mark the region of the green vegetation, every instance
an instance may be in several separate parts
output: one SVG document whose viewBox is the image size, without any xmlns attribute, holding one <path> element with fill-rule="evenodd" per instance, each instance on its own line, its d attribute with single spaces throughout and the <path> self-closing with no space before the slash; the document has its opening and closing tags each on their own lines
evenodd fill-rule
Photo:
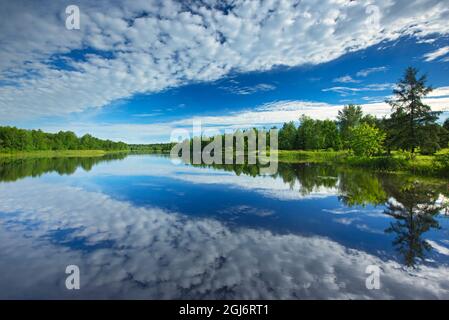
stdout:
<svg viewBox="0 0 449 320">
<path fill-rule="evenodd" d="M 55 134 L 50 133 L 46 133 L 40 130 L 31 130 L 19 129 L 15 127 L 0 127 L 0 155 L 22 153 L 22 154 L 39 151 L 58 151 L 93 150 L 116 151 L 123 151 L 128 149 L 127 143 L 119 142 L 114 142 L 110 140 L 102 140 L 87 134 L 79 138 L 73 132 L 67 131 L 68 132 L 61 131 Z"/>
<path fill-rule="evenodd" d="M 341 141 L 337 125 L 334 121 L 328 120 L 320 121 L 322 120 L 314 120 L 303 115 L 300 119 L 301 126 L 297 129 L 297 142 L 296 147 L 303 150 L 308 150 L 331 149 L 337 150 L 341 148 Z"/>
<path fill-rule="evenodd" d="M 381 119 L 376 118 L 370 115 L 364 115 L 360 106 L 352 105 L 345 106 L 338 114 L 336 121 L 326 120 L 314 120 L 303 115 L 299 119 L 300 124 L 297 128 L 293 122 L 287 123 L 279 130 L 279 146 L 281 150 L 349 150 L 360 156 L 373 156 L 380 155 L 385 152 L 389 153 L 393 150 L 402 150 L 407 151 L 414 155 L 417 150 L 422 154 L 430 155 L 434 154 L 439 150 L 448 146 L 449 138 L 449 119 L 442 126 L 436 122 L 441 112 L 433 112 L 430 106 L 423 104 L 422 99 L 433 90 L 426 85 L 426 76 L 418 77 L 418 71 L 411 67 L 406 69 L 403 79 L 398 82 L 397 87 L 393 92 L 394 96 L 391 100 L 387 101 L 392 107 L 392 113 L 389 118 L 385 117 Z"/>
<path fill-rule="evenodd" d="M 394 134 L 392 140 L 393 144 L 402 149 L 408 150 L 413 154 L 416 148 L 420 147 L 422 153 L 431 154 L 435 153 L 440 147 L 438 134 L 440 130 L 444 128 L 436 124 L 438 116 L 442 112 L 432 112 L 430 106 L 424 104 L 421 99 L 431 92 L 433 88 L 426 86 L 426 75 L 417 78 L 418 70 L 410 67 L 405 70 L 405 77 L 398 82 L 397 87 L 393 92 L 395 97 L 388 101 L 392 108 L 393 112 L 391 116 L 390 127 Z"/>
<path fill-rule="evenodd" d="M 303 163 L 307 162 L 314 163 L 331 163 L 340 166 L 365 168 L 371 170 L 386 172 L 407 173 L 418 175 L 433 176 L 438 177 L 449 178 L 449 149 L 446 148 L 439 151 L 434 155 L 416 155 L 412 157 L 410 153 L 402 151 L 392 151 L 389 155 L 371 156 L 356 156 L 350 150 L 332 151 L 308 151 L 298 150 L 294 151 L 278 150 L 278 158 L 280 162 L 287 163 Z"/>
<path fill-rule="evenodd" d="M 447 148 L 449 141 L 449 118 L 441 126 L 437 121 L 440 112 L 433 112 L 430 106 L 423 104 L 422 99 L 433 90 L 426 85 L 426 76 L 418 76 L 418 71 L 413 68 L 407 68 L 403 78 L 398 82 L 397 87 L 393 92 L 394 96 L 391 100 L 387 101 L 392 107 L 391 117 L 379 119 L 369 115 L 364 115 L 360 106 L 349 105 L 340 110 L 336 121 L 326 120 L 316 120 L 303 116 L 298 119 L 300 123 L 297 128 L 293 122 L 285 124 L 279 131 L 279 160 L 287 162 L 302 162 L 306 161 L 319 162 L 330 162 L 350 166 L 355 166 L 384 171 L 407 172 L 424 175 L 435 175 L 449 177 L 449 156 Z"/>
<path fill-rule="evenodd" d="M 363 123 L 357 126 L 349 128 L 349 141 L 351 148 L 356 156 L 361 156 L 370 157 L 381 153 L 384 140 L 386 135 L 379 129 L 366 123 Z"/>
<path fill-rule="evenodd" d="M 165 154 L 169 154 L 171 150 L 176 144 L 177 143 L 158 143 L 156 144 L 130 144 L 128 145 L 131 152 L 136 153 L 154 153 Z"/>
</svg>

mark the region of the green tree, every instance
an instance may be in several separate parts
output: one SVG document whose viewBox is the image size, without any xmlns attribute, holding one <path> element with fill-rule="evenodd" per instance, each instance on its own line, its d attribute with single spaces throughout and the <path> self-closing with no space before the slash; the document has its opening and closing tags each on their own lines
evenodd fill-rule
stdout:
<svg viewBox="0 0 449 320">
<path fill-rule="evenodd" d="M 300 125 L 298 129 L 298 148 L 304 150 L 308 150 L 319 149 L 321 144 L 320 141 L 321 138 L 317 131 L 316 121 L 304 115 L 302 115 L 300 119 Z"/>
<path fill-rule="evenodd" d="M 355 155 L 362 156 L 372 156 L 378 154 L 382 151 L 383 147 L 383 143 L 385 139 L 385 134 L 377 128 L 363 122 L 360 126 L 352 127 L 350 130 L 350 136 L 349 140 L 350 146 L 353 151 Z"/>
<path fill-rule="evenodd" d="M 337 121 L 338 121 L 340 131 L 343 142 L 349 141 L 350 129 L 359 125 L 362 120 L 363 114 L 361 106 L 351 104 L 346 106 L 342 110 L 338 111 Z"/>
<path fill-rule="evenodd" d="M 443 126 L 444 130 L 445 128 L 449 133 L 449 118 L 447 118 L 444 123 Z"/>
<path fill-rule="evenodd" d="M 449 147 L 449 118 L 447 118 L 443 124 L 442 128 L 441 126 L 440 137 L 440 143 L 441 147 L 445 147 L 443 148 Z"/>
<path fill-rule="evenodd" d="M 374 126 L 380 128 L 381 122 L 382 120 L 370 114 L 367 114 L 363 116 L 360 122 L 362 123 L 366 123 L 372 126 Z"/>
<path fill-rule="evenodd" d="M 335 121 L 329 120 L 325 120 L 320 122 L 321 132 L 320 132 L 323 137 L 323 147 L 324 149 L 328 149 L 339 150 L 341 147 L 341 140 L 337 124 Z"/>
<path fill-rule="evenodd" d="M 39 130 L 29 130 L 19 129 L 15 127 L 0 127 L 0 150 L 9 151 L 21 151 L 44 150 L 70 150 L 83 149 L 124 150 L 128 149 L 128 145 L 122 142 L 115 142 L 108 140 L 103 140 L 86 135 L 79 139 L 73 132 L 67 131 L 68 132 L 61 131 L 56 134 L 46 133 Z"/>
<path fill-rule="evenodd" d="M 283 127 L 279 130 L 279 149 L 284 150 L 292 150 L 296 148 L 297 136 L 297 129 L 294 123 L 295 122 L 287 122 L 289 123 L 284 123 Z"/>
<path fill-rule="evenodd" d="M 414 153 L 417 147 L 425 145 L 428 141 L 432 140 L 432 126 L 438 118 L 439 112 L 432 112 L 431 107 L 423 103 L 422 99 L 433 90 L 432 88 L 426 85 L 427 77 L 423 75 L 417 78 L 418 70 L 412 67 L 406 69 L 403 79 L 397 83 L 397 87 L 393 92 L 395 97 L 387 101 L 392 108 L 392 128 L 396 136 L 395 141 L 398 147 L 409 150 Z"/>
<path fill-rule="evenodd" d="M 441 147 L 445 145 L 445 139 L 447 138 L 446 131 L 442 126 L 436 123 L 428 124 L 421 129 L 427 133 L 421 137 L 420 146 L 419 144 L 421 154 L 426 155 L 432 155 L 436 153 Z"/>
</svg>

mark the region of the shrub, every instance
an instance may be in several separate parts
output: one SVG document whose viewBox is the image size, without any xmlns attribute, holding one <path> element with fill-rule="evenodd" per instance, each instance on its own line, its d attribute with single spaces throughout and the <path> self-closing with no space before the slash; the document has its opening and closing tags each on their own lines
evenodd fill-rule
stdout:
<svg viewBox="0 0 449 320">
<path fill-rule="evenodd" d="M 385 138 L 385 134 L 377 128 L 366 123 L 362 123 L 362 124 L 350 129 L 350 147 L 355 155 L 369 157 L 381 153 L 383 149 L 383 145 Z"/>
<path fill-rule="evenodd" d="M 434 160 L 434 165 L 443 175 L 448 176 L 449 176 L 449 153 L 444 153 L 446 154 L 437 155 Z"/>
</svg>

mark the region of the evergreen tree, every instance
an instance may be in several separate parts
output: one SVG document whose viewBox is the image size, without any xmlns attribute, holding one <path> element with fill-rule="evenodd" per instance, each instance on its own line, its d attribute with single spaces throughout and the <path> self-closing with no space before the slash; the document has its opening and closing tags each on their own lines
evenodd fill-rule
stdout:
<svg viewBox="0 0 449 320">
<path fill-rule="evenodd" d="M 439 112 L 431 112 L 431 107 L 423 103 L 422 99 L 433 90 L 426 83 L 427 79 L 425 75 L 417 77 L 418 71 L 417 69 L 410 67 L 406 69 L 403 79 L 399 80 L 397 87 L 393 92 L 395 97 L 387 102 L 392 106 L 391 125 L 391 129 L 394 130 L 395 140 L 397 147 L 405 149 L 414 153 L 416 148 L 425 146 L 430 141 L 435 141 L 432 130 L 435 123 L 438 118 Z"/>
<path fill-rule="evenodd" d="M 444 123 L 441 129 L 440 134 L 440 143 L 441 147 L 445 147 L 443 148 L 449 147 L 449 118 L 447 118 Z"/>
<path fill-rule="evenodd" d="M 445 128 L 449 133 L 449 118 L 447 118 L 444 123 L 443 126 L 444 130 Z"/>
</svg>

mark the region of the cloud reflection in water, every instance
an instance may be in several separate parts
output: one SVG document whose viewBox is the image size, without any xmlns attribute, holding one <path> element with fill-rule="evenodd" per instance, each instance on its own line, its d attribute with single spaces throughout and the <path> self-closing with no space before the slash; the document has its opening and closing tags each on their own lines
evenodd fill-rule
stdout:
<svg viewBox="0 0 449 320">
<path fill-rule="evenodd" d="M 386 261 L 362 251 L 349 249 L 333 241 L 318 236 L 280 235 L 264 230 L 245 228 L 232 228 L 217 220 L 193 218 L 155 208 L 137 207 L 128 202 L 116 200 L 104 194 L 64 185 L 50 184 L 34 180 L 24 180 L 11 184 L 0 184 L 0 271 L 0 298 L 241 298 L 245 299 L 272 298 L 449 298 L 449 269 L 445 266 L 433 267 L 423 266 L 415 270 L 405 269 L 393 261 Z M 65 268 L 69 264 L 78 264 L 81 270 L 81 290 L 76 292 L 64 290 Z M 365 267 L 370 264 L 378 265 L 382 268 L 381 290 L 366 290 L 365 285 Z"/>
</svg>

